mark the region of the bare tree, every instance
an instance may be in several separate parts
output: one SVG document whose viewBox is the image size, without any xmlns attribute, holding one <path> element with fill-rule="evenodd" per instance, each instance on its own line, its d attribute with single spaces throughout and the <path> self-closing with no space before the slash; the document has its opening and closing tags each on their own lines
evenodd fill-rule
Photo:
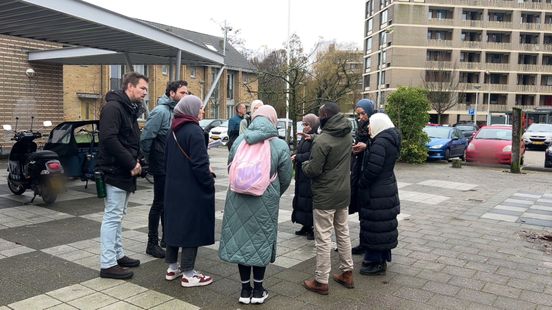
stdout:
<svg viewBox="0 0 552 310">
<path fill-rule="evenodd" d="M 441 124 L 442 115 L 447 111 L 453 107 L 459 102 L 463 100 L 464 93 L 459 91 L 461 91 L 460 82 L 456 62 L 445 61 L 441 59 L 437 59 L 434 63 L 433 67 L 425 71 L 424 75 L 422 76 L 423 86 L 427 90 L 428 98 L 432 107 L 436 111 L 438 118 L 438 123 Z"/>
</svg>

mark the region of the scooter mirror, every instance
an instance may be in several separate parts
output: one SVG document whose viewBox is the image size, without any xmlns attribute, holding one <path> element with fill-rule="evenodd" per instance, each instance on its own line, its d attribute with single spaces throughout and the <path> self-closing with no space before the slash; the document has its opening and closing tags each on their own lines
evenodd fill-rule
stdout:
<svg viewBox="0 0 552 310">
<path fill-rule="evenodd" d="M 44 121 L 43 124 L 44 127 L 50 127 L 52 126 L 52 122 L 50 121 Z"/>
<path fill-rule="evenodd" d="M 13 130 L 12 129 L 11 125 L 5 124 L 1 127 L 3 127 L 3 130 L 9 131 Z"/>
</svg>

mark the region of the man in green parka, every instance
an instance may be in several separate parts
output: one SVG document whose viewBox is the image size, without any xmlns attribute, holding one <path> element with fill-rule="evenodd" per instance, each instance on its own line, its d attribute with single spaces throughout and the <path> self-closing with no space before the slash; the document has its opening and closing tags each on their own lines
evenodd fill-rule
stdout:
<svg viewBox="0 0 552 310">
<path fill-rule="evenodd" d="M 319 114 L 322 132 L 314 141 L 309 161 L 304 162 L 302 168 L 306 176 L 312 179 L 314 228 L 316 244 L 316 265 L 315 278 L 303 282 L 306 289 L 324 295 L 328 294 L 328 280 L 331 267 L 331 231 L 333 227 L 336 234 L 336 239 L 340 260 L 340 266 L 341 274 L 333 275 L 334 280 L 348 288 L 354 288 L 352 273 L 353 265 L 351 250 L 351 244 L 348 225 L 348 206 L 350 202 L 350 168 L 352 145 L 351 126 L 349 121 L 343 114 L 339 113 L 339 107 L 336 103 L 330 102 L 321 106 Z"/>
</svg>

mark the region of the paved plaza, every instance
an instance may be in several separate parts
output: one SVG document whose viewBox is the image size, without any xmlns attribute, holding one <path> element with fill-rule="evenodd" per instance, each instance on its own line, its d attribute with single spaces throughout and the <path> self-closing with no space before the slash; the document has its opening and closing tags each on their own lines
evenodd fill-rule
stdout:
<svg viewBox="0 0 552 310">
<path fill-rule="evenodd" d="M 283 196 L 280 204 L 277 260 L 268 267 L 265 284 L 270 296 L 264 305 L 242 305 L 237 302 L 241 288 L 237 266 L 220 261 L 217 254 L 218 243 L 200 249 L 195 269 L 214 277 L 214 284 L 201 288 L 181 288 L 179 281 L 167 282 L 164 277 L 166 265 L 162 260 L 145 255 L 147 236 L 147 216 L 152 198 L 152 185 L 140 179 L 139 190 L 130 197 L 129 210 L 124 222 L 123 241 L 126 253 L 142 262 L 130 281 L 99 279 L 99 234 L 103 211 L 103 200 L 96 198 L 94 184 L 85 189 L 84 183 L 74 181 L 56 203 L 46 208 L 39 197 L 30 205 L 31 195 L 13 196 L 6 187 L 6 170 L 0 172 L 0 309 L 253 309 L 552 309 L 552 258 L 544 252 L 543 243 L 529 243 L 523 235 L 532 232 L 543 235 L 552 230 L 552 173 L 532 171 L 517 175 L 506 172 L 507 168 L 466 166 L 456 170 L 443 161 L 419 166 L 399 164 L 396 169 L 400 192 L 399 242 L 385 276 L 366 277 L 358 274 L 362 257 L 355 256 L 355 289 L 347 289 L 330 280 L 330 295 L 323 296 L 304 290 L 302 281 L 312 276 L 314 271 L 314 242 L 293 234 L 300 227 L 290 222 L 294 183 Z M 216 239 L 219 240 L 227 183 L 226 163 L 227 149 L 210 149 L 211 161 L 218 176 L 216 183 Z M 358 244 L 359 227 L 357 214 L 349 217 L 353 245 Z M 338 271 L 337 252 L 332 254 L 334 272 Z"/>
</svg>

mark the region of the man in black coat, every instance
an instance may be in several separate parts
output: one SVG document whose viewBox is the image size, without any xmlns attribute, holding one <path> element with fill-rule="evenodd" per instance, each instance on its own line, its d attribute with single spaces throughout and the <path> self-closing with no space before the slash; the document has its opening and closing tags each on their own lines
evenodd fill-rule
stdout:
<svg viewBox="0 0 552 310">
<path fill-rule="evenodd" d="M 148 91 L 148 78 L 136 72 L 130 72 L 123 77 L 123 89 L 118 91 L 111 91 L 106 94 L 106 103 L 102 109 L 100 116 L 99 132 L 100 144 L 97 166 L 99 170 L 103 172 L 106 185 L 105 207 L 100 236 L 101 245 L 100 268 L 100 276 L 104 278 L 125 279 L 131 278 L 134 274 L 127 267 L 138 267 L 141 261 L 125 256 L 122 244 L 122 219 L 127 210 L 129 195 L 136 190 L 136 177 L 141 174 L 141 166 L 139 162 L 140 150 L 139 142 L 140 136 L 140 130 L 136 119 L 143 113 L 142 102 Z"/>
</svg>

